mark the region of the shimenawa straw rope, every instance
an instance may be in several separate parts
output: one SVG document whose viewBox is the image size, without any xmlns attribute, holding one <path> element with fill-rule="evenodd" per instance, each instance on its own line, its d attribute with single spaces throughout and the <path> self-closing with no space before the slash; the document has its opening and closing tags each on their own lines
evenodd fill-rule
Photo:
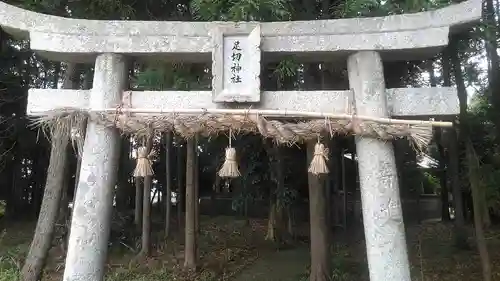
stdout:
<svg viewBox="0 0 500 281">
<path fill-rule="evenodd" d="M 410 140 L 416 150 L 423 151 L 432 138 L 432 126 L 441 125 L 433 123 L 436 121 L 426 121 L 410 120 L 424 123 L 418 125 L 413 122 L 405 124 L 405 120 L 398 120 L 390 119 L 391 123 L 364 120 L 359 115 L 355 116 L 354 127 L 352 123 L 353 116 L 349 113 L 349 118 L 343 119 L 336 119 L 332 117 L 324 117 L 316 119 L 299 121 L 294 116 L 289 119 L 267 119 L 261 114 L 224 114 L 220 113 L 186 114 L 163 114 L 158 116 L 134 114 L 118 114 L 118 122 L 115 122 L 117 116 L 115 112 L 99 113 L 73 108 L 61 108 L 47 111 L 43 114 L 34 118 L 32 125 L 41 127 L 45 129 L 54 127 L 73 119 L 85 119 L 80 116 L 107 127 L 116 127 L 124 134 L 132 134 L 139 137 L 144 136 L 148 131 L 144 129 L 150 126 L 153 131 L 162 132 L 172 131 L 185 138 L 190 138 L 197 134 L 208 136 L 227 131 L 231 128 L 245 134 L 252 133 L 259 133 L 265 138 L 270 138 L 278 143 L 291 145 L 295 143 L 312 141 L 319 135 L 327 134 L 334 135 L 355 135 L 359 137 L 366 137 L 389 141 L 401 138 L 406 138 Z"/>
</svg>

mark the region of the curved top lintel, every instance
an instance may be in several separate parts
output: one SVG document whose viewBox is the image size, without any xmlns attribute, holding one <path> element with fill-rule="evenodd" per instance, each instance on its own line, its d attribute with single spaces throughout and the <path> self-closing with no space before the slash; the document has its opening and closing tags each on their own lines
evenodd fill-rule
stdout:
<svg viewBox="0 0 500 281">
<path fill-rule="evenodd" d="M 235 22 L 189 22 L 167 21 L 122 21 L 90 20 L 66 18 L 38 13 L 19 8 L 0 1 L 0 26 L 16 35 L 27 37 L 31 31 L 41 32 L 67 34 L 116 35 L 151 35 L 190 36 L 203 37 L 208 36 L 213 26 L 235 25 Z M 383 17 L 338 19 L 332 20 L 299 21 L 279 22 L 267 22 L 261 23 L 262 36 L 311 35 L 345 34 L 360 33 L 389 32 L 412 30 L 441 27 L 456 27 L 476 21 L 481 18 L 481 0 L 469 0 L 458 4 L 454 4 L 437 10 L 408 14 L 395 15 Z M 242 26 L 247 23 L 237 23 Z"/>
<path fill-rule="evenodd" d="M 148 53 L 181 52 L 186 43 L 192 42 L 189 53 L 206 52 L 209 48 L 211 32 L 216 27 L 256 24 L 244 22 L 187 22 L 165 21 L 115 21 L 74 19 L 48 15 L 25 10 L 0 1 L 0 26 L 9 33 L 19 38 L 30 38 L 33 50 L 57 53 L 98 53 L 103 50 L 127 53 L 134 52 L 137 42 L 144 41 L 151 46 L 162 45 L 162 48 L 148 47 Z M 345 40 L 352 45 L 362 41 L 369 43 L 355 47 L 359 50 L 379 46 L 380 42 L 393 40 L 392 34 L 398 34 L 398 39 L 394 41 L 397 46 L 383 49 L 397 49 L 428 48 L 446 45 L 447 38 L 442 38 L 448 30 L 454 30 L 479 20 L 481 18 L 482 0 L 470 0 L 432 11 L 372 18 L 357 18 L 330 20 L 267 22 L 260 23 L 265 51 L 280 51 L 292 42 L 299 40 L 340 41 Z M 432 40 L 419 47 L 404 43 L 406 37 L 428 32 L 439 32 L 439 39 Z M 74 43 L 86 37 L 91 38 L 95 41 L 92 46 L 82 46 L 77 50 L 56 45 L 70 38 Z M 351 50 L 342 46 L 326 46 L 323 50 L 311 50 L 309 51 Z M 362 40 L 351 39 L 359 35 L 367 37 Z M 378 42 L 368 42 L 378 36 Z M 116 38 L 129 38 L 126 40 L 120 40 Z M 387 40 L 383 36 L 391 38 Z M 280 47 L 275 48 L 273 44 Z"/>
</svg>

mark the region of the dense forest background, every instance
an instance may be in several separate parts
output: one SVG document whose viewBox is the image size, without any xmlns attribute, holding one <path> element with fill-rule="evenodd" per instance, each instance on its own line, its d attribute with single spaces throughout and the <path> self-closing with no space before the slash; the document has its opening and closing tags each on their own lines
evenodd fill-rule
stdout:
<svg viewBox="0 0 500 281">
<path fill-rule="evenodd" d="M 500 62 L 498 51 L 500 1 L 484 0 L 483 21 L 467 30 L 450 36 L 450 44 L 436 57 L 423 61 L 384 62 L 387 88 L 456 86 L 458 90 L 460 113 L 453 129 L 435 129 L 433 141 L 426 151 L 417 154 L 405 140 L 394 141 L 402 198 L 420 201 L 423 194 L 436 195 L 441 203 L 440 218 L 453 226 L 454 243 L 459 248 L 467 248 L 468 238 L 475 237 L 474 247 L 479 249 L 483 280 L 495 280 L 495 260 L 488 254 L 488 237 L 500 215 Z M 157 151 L 151 195 L 141 198 L 132 175 L 135 164 L 135 149 L 145 141 L 132 136 L 123 136 L 111 241 L 133 252 L 140 248 L 141 256 L 151 257 L 151 246 L 156 252 L 168 235 L 182 230 L 185 205 L 186 160 L 195 157 L 189 164 L 195 166 L 193 174 L 200 198 L 206 198 L 208 203 L 201 203 L 201 216 L 214 216 L 233 212 L 248 227 L 251 217 L 269 217 L 264 226 L 266 239 L 283 245 L 287 241 L 300 239 L 299 222 L 308 218 L 307 159 L 305 146 L 280 147 L 257 136 L 236 136 L 233 144 L 238 150 L 241 178 L 228 182 L 216 176 L 223 159 L 228 140 L 227 135 L 187 142 L 176 136 L 157 135 L 146 141 L 149 147 Z M 68 145 L 65 169 L 58 173 L 62 180 L 59 186 L 48 186 L 47 174 L 51 155 L 51 139 L 40 129 L 32 126 L 26 114 L 28 88 L 59 88 L 88 89 L 92 87 L 93 65 L 47 61 L 29 50 L 29 42 L 15 40 L 0 29 L 0 204 L 1 228 L 7 233 L 21 224 L 36 221 L 40 213 L 48 217 L 42 201 L 57 201 L 57 218 L 52 222 L 56 235 L 48 237 L 52 244 L 61 244 L 63 257 L 66 243 L 53 242 L 67 239 L 79 159 L 74 145 Z M 449 1 L 307 0 L 153 0 L 24 0 L 4 2 L 42 13 L 75 18 L 117 20 L 196 21 L 279 21 L 329 19 L 382 16 L 436 9 L 454 3 Z M 355 202 L 359 200 L 354 142 L 351 137 L 337 137 L 329 142 L 332 171 L 324 183 L 327 191 L 328 231 L 332 235 L 355 224 Z M 343 62 L 303 62 L 291 56 L 278 61 L 264 64 L 261 77 L 263 90 L 293 90 L 348 89 L 346 66 Z M 197 64 L 137 61 L 132 56 L 129 61 L 130 90 L 182 90 L 211 89 L 210 62 Z M 28 248 L 2 252 L 0 271 L 0 280 L 14 280 L 23 273 L 23 280 L 37 280 L 46 262 L 47 254 L 30 260 L 35 270 L 21 269 L 28 252 Z M 151 211 L 153 234 L 143 233 L 141 204 L 142 199 L 153 206 Z M 476 227 L 473 234 L 467 231 L 472 224 Z M 29 227 L 29 241 L 33 238 L 33 229 Z M 183 243 L 171 237 L 171 243 Z M 163 231 L 163 235 L 155 235 L 155 231 Z M 231 248 L 226 244 L 225 253 Z"/>
</svg>

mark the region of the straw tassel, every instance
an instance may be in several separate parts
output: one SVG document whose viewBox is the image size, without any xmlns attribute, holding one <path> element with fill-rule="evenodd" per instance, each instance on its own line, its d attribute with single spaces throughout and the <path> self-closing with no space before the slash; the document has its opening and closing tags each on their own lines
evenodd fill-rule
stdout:
<svg viewBox="0 0 500 281">
<path fill-rule="evenodd" d="M 236 160 L 236 149 L 231 146 L 231 142 L 232 134 L 230 129 L 229 140 L 229 147 L 226 148 L 225 156 L 225 160 L 219 172 L 219 176 L 222 178 L 235 178 L 241 176 L 240 171 L 239 173 L 238 166 Z"/>
<path fill-rule="evenodd" d="M 324 174 L 328 174 L 329 170 L 326 162 L 328 159 L 328 149 L 321 143 L 319 142 L 315 144 L 314 151 L 314 155 L 309 167 L 308 172 L 313 174 L 314 175 Z"/>
<path fill-rule="evenodd" d="M 147 152 L 147 148 L 144 146 L 142 146 L 138 148 L 138 154 L 136 167 L 133 174 L 134 177 L 142 177 L 151 176 L 155 173 L 153 173 L 152 164 L 150 158 L 151 158 L 153 154 L 153 150 L 151 150 L 151 152 L 148 156 Z"/>
</svg>

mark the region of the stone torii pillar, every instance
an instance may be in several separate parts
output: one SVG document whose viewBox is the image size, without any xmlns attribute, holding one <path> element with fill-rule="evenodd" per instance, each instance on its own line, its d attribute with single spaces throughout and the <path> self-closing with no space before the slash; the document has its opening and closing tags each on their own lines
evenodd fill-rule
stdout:
<svg viewBox="0 0 500 281">
<path fill-rule="evenodd" d="M 89 120 L 83 152 L 81 168 L 75 200 L 71 228 L 71 234 L 67 254 L 63 281 L 103 281 L 104 267 L 107 256 L 108 242 L 113 198 L 118 166 L 119 143 L 119 134 L 116 128 L 105 127 Z M 90 93 L 90 108 L 99 108 L 114 107 L 120 103 L 126 80 L 125 76 L 126 66 L 123 55 L 109 54 L 99 54 L 96 60 L 93 87 Z"/>
<path fill-rule="evenodd" d="M 370 277 L 370 281 L 410 281 L 410 270 L 405 235 L 401 202 L 399 190 L 394 150 L 392 143 L 371 138 L 356 137 L 355 141 L 358 160 L 363 220 L 368 262 Z M 353 90 L 357 114 L 366 116 L 381 117 L 388 117 L 386 92 L 382 61 L 378 51 L 362 51 L 351 55 L 348 59 L 348 74 L 350 86 Z"/>
</svg>

